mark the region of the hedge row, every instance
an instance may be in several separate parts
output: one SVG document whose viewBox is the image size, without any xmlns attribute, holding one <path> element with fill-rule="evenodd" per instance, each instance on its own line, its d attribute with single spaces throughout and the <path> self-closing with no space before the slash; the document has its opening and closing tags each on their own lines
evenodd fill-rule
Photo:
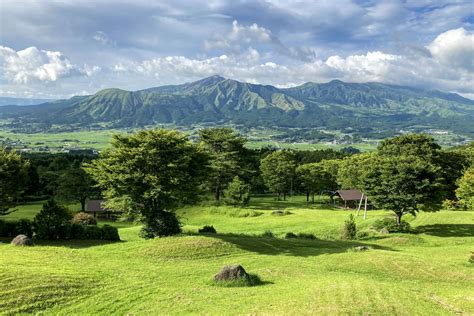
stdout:
<svg viewBox="0 0 474 316">
<path fill-rule="evenodd" d="M 58 227 L 55 232 L 56 239 L 69 239 L 92 240 L 109 240 L 116 241 L 120 240 L 117 228 L 106 224 L 101 227 L 93 225 L 85 225 L 73 223 L 72 223 Z M 30 237 L 43 237 L 41 239 L 53 239 L 36 235 L 38 235 L 33 224 L 30 220 L 24 219 L 17 221 L 5 221 L 0 219 L 0 237 L 14 237 L 20 234 L 26 235 Z"/>
</svg>

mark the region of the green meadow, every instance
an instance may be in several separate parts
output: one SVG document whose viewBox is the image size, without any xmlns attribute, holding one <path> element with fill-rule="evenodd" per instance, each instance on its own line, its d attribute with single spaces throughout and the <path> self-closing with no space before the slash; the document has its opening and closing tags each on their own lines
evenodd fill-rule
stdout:
<svg viewBox="0 0 474 316">
<path fill-rule="evenodd" d="M 474 246 L 474 211 L 442 211 L 435 213 L 421 213 L 416 217 L 406 217 L 416 232 L 412 234 L 397 234 L 381 235 L 376 231 L 357 241 L 343 241 L 339 239 L 339 231 L 348 215 L 355 212 L 317 204 L 307 204 L 301 196 L 288 201 L 274 201 L 272 197 L 253 198 L 250 206 L 242 208 L 206 204 L 181 208 L 178 213 L 184 225 L 182 236 L 145 240 L 138 238 L 139 226 L 117 223 L 122 242 L 78 241 L 39 242 L 33 247 L 13 247 L 4 239 L 0 246 L 0 314 L 38 313 L 68 315 L 81 314 L 118 315 L 249 314 L 303 315 L 308 314 L 429 315 L 474 314 L 474 265 L 468 261 Z M 225 264 L 242 264 L 249 273 L 259 275 L 264 284 L 251 287 L 218 287 L 211 282 L 212 278 Z M 40 207 L 39 202 L 20 206 L 17 212 L 7 215 L 9 219 L 32 218 Z M 391 214 L 384 211 L 369 211 L 367 220 L 357 217 L 358 229 L 368 231 L 375 220 Z M 286 232 L 315 234 L 317 239 L 283 239 Z M 199 235 L 196 231 L 204 225 L 213 225 L 219 234 Z M 290 214 L 282 216 L 271 215 L 274 210 L 287 210 Z M 363 252 L 355 251 L 355 246 L 366 245 L 371 249 Z M 274 237 L 262 237 L 263 233 L 273 232 Z M 70 208 L 77 211 L 77 204 Z"/>
</svg>

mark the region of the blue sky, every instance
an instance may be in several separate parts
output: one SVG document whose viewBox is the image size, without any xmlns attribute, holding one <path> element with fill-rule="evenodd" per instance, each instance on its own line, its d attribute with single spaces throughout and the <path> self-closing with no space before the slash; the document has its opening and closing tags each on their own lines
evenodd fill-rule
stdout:
<svg viewBox="0 0 474 316">
<path fill-rule="evenodd" d="M 225 1 L 221 0 L 199 1 L 141 1 L 108 1 L 98 0 L 52 1 L 3 0 L 0 4 L 0 96 L 61 98 L 79 94 L 90 94 L 104 88 L 113 87 L 134 90 L 160 85 L 187 82 L 215 74 L 234 79 L 283 87 L 297 85 L 308 81 L 321 82 L 337 79 L 353 82 L 375 81 L 457 92 L 469 97 L 474 97 L 474 3 L 470 1 L 369 1 L 336 0 L 330 1 Z"/>
</svg>

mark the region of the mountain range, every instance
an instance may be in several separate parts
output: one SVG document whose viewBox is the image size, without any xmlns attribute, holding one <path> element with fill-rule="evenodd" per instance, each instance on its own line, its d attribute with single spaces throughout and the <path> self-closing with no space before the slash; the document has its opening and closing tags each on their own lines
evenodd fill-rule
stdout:
<svg viewBox="0 0 474 316">
<path fill-rule="evenodd" d="M 6 120 L 11 127 L 39 124 L 43 128 L 54 125 L 66 125 L 79 128 L 98 125 L 112 128 L 139 127 L 162 123 L 181 125 L 203 124 L 238 124 L 251 127 L 257 126 L 306 127 L 337 129 L 351 127 L 355 129 L 399 129 L 415 127 L 451 130 L 455 132 L 474 135 L 474 101 L 453 93 L 377 83 L 348 83 L 336 80 L 326 83 L 315 83 L 309 82 L 299 86 L 281 89 L 270 85 L 251 84 L 216 76 L 212 76 L 195 82 L 157 87 L 136 91 L 127 91 L 119 89 L 108 89 L 102 90 L 93 95 L 73 97 L 69 99 L 28 106 L 0 106 L 0 119 Z"/>
</svg>

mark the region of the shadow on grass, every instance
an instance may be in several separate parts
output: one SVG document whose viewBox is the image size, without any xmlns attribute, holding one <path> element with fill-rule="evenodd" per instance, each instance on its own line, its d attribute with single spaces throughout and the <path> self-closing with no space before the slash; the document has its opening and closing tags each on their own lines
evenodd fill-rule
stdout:
<svg viewBox="0 0 474 316">
<path fill-rule="evenodd" d="M 224 234 L 206 234 L 205 236 L 220 239 L 224 241 L 235 245 L 240 249 L 247 251 L 265 255 L 284 255 L 302 257 L 306 257 L 317 256 L 323 254 L 330 254 L 343 253 L 353 249 L 359 246 L 367 246 L 373 249 L 395 251 L 388 247 L 381 246 L 357 241 L 329 240 L 321 240 L 317 239 L 313 240 L 295 238 L 289 239 L 284 239 L 269 237 L 264 237 L 248 235 Z"/>
<path fill-rule="evenodd" d="M 117 241 L 95 240 L 33 240 L 34 244 L 37 246 L 63 247 L 74 249 L 80 249 L 93 247 L 100 246 L 126 242 L 124 241 Z"/>
<path fill-rule="evenodd" d="M 435 224 L 431 225 L 427 225 L 421 226 L 416 227 L 416 232 L 441 237 L 474 237 L 474 224 Z"/>
</svg>

